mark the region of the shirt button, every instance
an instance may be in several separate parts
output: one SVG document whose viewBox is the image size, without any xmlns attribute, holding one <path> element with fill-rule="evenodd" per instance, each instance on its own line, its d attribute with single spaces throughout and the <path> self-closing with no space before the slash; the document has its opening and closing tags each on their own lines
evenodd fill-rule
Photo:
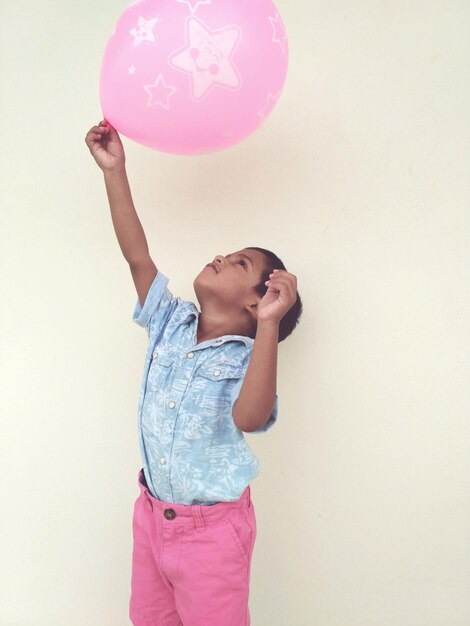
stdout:
<svg viewBox="0 0 470 626">
<path fill-rule="evenodd" d="M 161 458 L 160 459 L 160 464 L 163 465 L 166 463 L 166 459 L 163 457 Z"/>
<path fill-rule="evenodd" d="M 156 351 L 154 351 L 152 356 L 154 357 L 152 358 L 157 358 L 158 356 L 158 352 Z"/>
<path fill-rule="evenodd" d="M 221 371 L 217 369 L 213 371 L 214 376 L 219 376 L 221 372 L 219 372 Z"/>
<path fill-rule="evenodd" d="M 169 407 L 171 408 L 174 408 L 176 405 L 174 401 L 172 401 L 169 403 Z"/>
<path fill-rule="evenodd" d="M 189 352 L 187 355 L 187 357 L 191 359 L 192 358 L 194 357 L 194 353 L 193 352 Z"/>
</svg>

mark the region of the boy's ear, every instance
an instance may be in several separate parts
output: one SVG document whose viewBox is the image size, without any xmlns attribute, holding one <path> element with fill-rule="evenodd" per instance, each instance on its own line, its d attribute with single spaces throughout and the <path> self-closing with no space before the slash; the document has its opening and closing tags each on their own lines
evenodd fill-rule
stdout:
<svg viewBox="0 0 470 626">
<path fill-rule="evenodd" d="M 251 303 L 253 304 L 249 304 L 245 305 L 245 309 L 250 316 L 251 316 L 254 321 L 257 321 L 258 317 L 258 303 Z M 262 297 L 258 297 L 258 302 L 260 302 Z"/>
</svg>

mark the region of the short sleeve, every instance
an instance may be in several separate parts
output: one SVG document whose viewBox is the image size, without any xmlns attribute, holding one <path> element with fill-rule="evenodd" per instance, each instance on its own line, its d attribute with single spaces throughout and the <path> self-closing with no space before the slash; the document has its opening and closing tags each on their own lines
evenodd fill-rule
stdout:
<svg viewBox="0 0 470 626">
<path fill-rule="evenodd" d="M 149 289 L 143 306 L 141 306 L 139 298 L 137 300 L 132 317 L 132 320 L 142 327 L 146 327 L 149 336 L 153 336 L 160 332 L 167 323 L 178 304 L 177 300 L 169 290 L 167 286 L 169 281 L 168 277 L 158 270 L 156 275 Z"/>
<path fill-rule="evenodd" d="M 267 431 L 273 426 L 277 419 L 278 411 L 278 396 L 276 393 L 275 401 L 272 412 L 268 420 L 264 426 L 258 430 L 249 432 L 248 434 L 260 434 Z M 231 393 L 231 410 L 233 413 L 233 407 L 238 397 L 242 387 L 244 378 L 242 376 L 232 388 Z"/>
</svg>

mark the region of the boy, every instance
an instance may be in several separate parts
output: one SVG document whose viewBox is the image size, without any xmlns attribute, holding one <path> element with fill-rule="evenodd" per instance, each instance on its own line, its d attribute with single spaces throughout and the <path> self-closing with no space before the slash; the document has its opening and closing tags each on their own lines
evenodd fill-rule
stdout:
<svg viewBox="0 0 470 626">
<path fill-rule="evenodd" d="M 301 315 L 302 305 L 296 289 L 296 277 L 288 272 L 278 257 L 264 248 L 250 247 L 225 256 L 218 255 L 200 271 L 193 283 L 201 311 L 191 302 L 174 297 L 167 287 L 168 278 L 157 269 L 150 256 L 145 235 L 134 208 L 125 170 L 125 154 L 117 131 L 105 122 L 91 128 L 84 140 L 103 172 L 115 231 L 124 256 L 128 262 L 138 295 L 132 319 L 147 330 L 149 341 L 140 393 L 138 429 L 143 466 L 138 475 L 140 494 L 134 504 L 132 573 L 129 615 L 134 626 L 250 626 L 248 602 L 251 558 L 256 536 L 256 521 L 249 483 L 259 472 L 259 463 L 244 440 L 243 432 L 265 432 L 277 419 L 278 405 L 276 390 L 277 344 L 292 332 Z"/>
</svg>

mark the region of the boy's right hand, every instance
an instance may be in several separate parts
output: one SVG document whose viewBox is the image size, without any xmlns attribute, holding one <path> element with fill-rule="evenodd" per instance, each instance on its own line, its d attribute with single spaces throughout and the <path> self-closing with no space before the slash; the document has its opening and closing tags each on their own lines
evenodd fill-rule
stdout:
<svg viewBox="0 0 470 626">
<path fill-rule="evenodd" d="M 117 131 L 111 126 L 109 122 L 102 121 L 98 126 L 93 126 L 88 132 L 85 138 L 85 141 L 92 155 L 99 166 L 104 172 L 125 168 L 125 155 L 122 143 Z"/>
</svg>

